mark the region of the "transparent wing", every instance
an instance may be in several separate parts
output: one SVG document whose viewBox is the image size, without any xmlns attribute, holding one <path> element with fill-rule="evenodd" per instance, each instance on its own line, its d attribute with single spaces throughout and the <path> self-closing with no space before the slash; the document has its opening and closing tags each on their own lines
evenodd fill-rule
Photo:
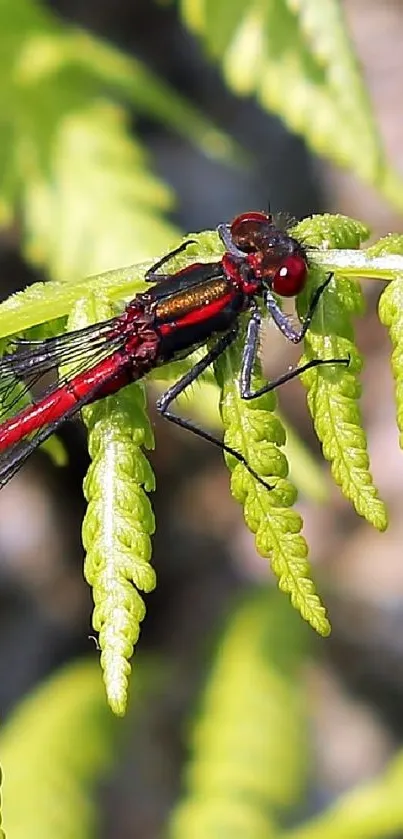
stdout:
<svg viewBox="0 0 403 839">
<path fill-rule="evenodd" d="M 107 321 L 87 327 L 83 329 L 38 341 L 16 339 L 9 342 L 6 353 L 0 360 L 0 421 L 12 415 L 14 411 L 31 401 L 30 390 L 36 387 L 35 397 L 39 399 L 44 392 L 49 392 L 49 374 L 53 373 L 53 381 L 62 382 L 58 372 L 60 367 L 69 367 L 69 377 L 90 367 L 105 354 L 111 353 L 124 342 L 118 328 L 119 318 L 113 318 Z"/>
<path fill-rule="evenodd" d="M 30 404 L 37 404 L 43 397 L 61 392 L 64 386 L 75 376 L 86 372 L 110 356 L 125 344 L 127 337 L 119 331 L 119 318 L 114 318 L 108 321 L 88 327 L 84 329 L 39 341 L 17 339 L 9 342 L 6 353 L 0 360 L 0 434 L 2 429 L 2 423 L 7 423 L 7 419 L 13 416 L 18 420 L 18 412 L 25 411 Z M 4 485 L 16 472 L 36 447 L 42 444 L 59 426 L 96 397 L 96 393 L 107 384 L 107 380 L 102 384 L 93 388 L 59 419 L 46 421 L 45 416 L 43 426 L 28 437 L 4 449 L 0 454 L 0 488 Z M 68 376 L 61 376 L 58 369 L 67 367 L 69 371 Z M 35 398 L 30 392 L 35 389 Z"/>
<path fill-rule="evenodd" d="M 117 317 L 101 323 L 92 325 L 83 329 L 66 333 L 42 340 L 28 340 L 19 338 L 9 341 L 6 354 L 0 359 L 0 386 L 5 376 L 24 377 L 35 369 L 37 374 L 47 372 L 66 363 L 74 362 L 75 358 L 91 355 L 95 355 L 99 348 L 114 338 L 118 341 L 120 337 L 117 328 L 120 319 Z"/>
<path fill-rule="evenodd" d="M 11 446 L 7 449 L 0 453 L 0 489 L 11 479 L 37 447 L 43 443 L 66 421 L 70 419 L 83 407 L 95 399 L 98 392 L 104 386 L 99 384 L 91 390 L 78 402 L 60 418 L 48 424 L 30 436 Z"/>
</svg>

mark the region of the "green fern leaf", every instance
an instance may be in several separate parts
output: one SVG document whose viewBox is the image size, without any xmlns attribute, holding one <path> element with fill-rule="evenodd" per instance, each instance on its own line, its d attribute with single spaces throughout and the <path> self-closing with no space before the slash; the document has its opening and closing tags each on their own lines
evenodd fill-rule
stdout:
<svg viewBox="0 0 403 839">
<path fill-rule="evenodd" d="M 4 823 L 8 836 L 14 839 L 24 839 L 28 836 L 39 839 L 71 839 L 86 839 L 97 834 L 96 825 L 97 820 L 96 809 L 91 800 L 94 787 L 113 761 L 117 730 L 105 701 L 98 667 L 95 661 L 74 663 L 58 673 L 19 705 L 4 725 L 0 737 L 1 758 L 4 774 Z"/>
<path fill-rule="evenodd" d="M 110 271 L 89 277 L 69 281 L 65 283 L 53 281 L 46 283 L 38 282 L 20 292 L 16 292 L 0 304 L 0 338 L 31 330 L 40 326 L 41 331 L 36 332 L 38 337 L 44 337 L 56 334 L 62 330 L 66 323 L 66 317 L 76 303 L 88 294 L 105 296 L 112 301 L 130 300 L 137 292 L 145 289 L 144 274 L 152 263 L 148 262 Z"/>
<path fill-rule="evenodd" d="M 170 190 L 150 173 L 147 157 L 138 143 L 130 138 L 125 112 L 106 98 L 112 89 L 122 98 L 174 127 L 215 157 L 239 157 L 235 144 L 165 83 L 157 79 L 142 64 L 86 33 L 63 24 L 52 13 L 31 0 L 15 0 L 12 10 L 4 2 L 0 8 L 0 96 L 7 119 L 0 126 L 0 223 L 10 223 L 17 212 L 22 214 L 24 243 L 28 257 L 59 278 L 65 279 L 146 258 L 159 247 L 166 249 L 176 231 L 162 217 L 172 206 L 173 196 Z"/>
<path fill-rule="evenodd" d="M 255 535 L 256 548 L 261 555 L 270 558 L 272 568 L 279 580 L 279 588 L 290 595 L 292 604 L 320 635 L 329 635 L 330 627 L 326 614 L 309 576 L 308 551 L 307 545 L 301 534 L 302 520 L 298 513 L 289 509 L 296 499 L 296 490 L 287 479 L 288 465 L 286 458 L 279 448 L 285 444 L 285 433 L 280 421 L 273 413 L 275 394 L 268 394 L 250 402 L 240 399 L 237 383 L 239 379 L 241 353 L 244 340 L 242 334 L 235 344 L 215 366 L 217 380 L 222 389 L 221 414 L 225 430 L 224 441 L 244 456 L 251 467 L 274 488 L 270 491 L 258 484 L 243 465 L 230 456 L 225 458 L 231 471 L 231 491 L 235 498 L 243 505 L 246 524 Z M 253 387 L 259 388 L 263 383 L 262 376 L 254 376 Z"/>
<path fill-rule="evenodd" d="M 282 839 L 343 839 L 382 839 L 399 836 L 403 828 L 403 810 L 401 792 L 403 780 L 403 754 L 401 749 L 395 758 L 376 779 L 366 781 L 360 786 L 340 796 L 335 803 L 323 812 L 304 823 L 281 833 Z"/>
<path fill-rule="evenodd" d="M 379 498 L 370 473 L 366 437 L 363 427 L 358 402 L 361 392 L 358 376 L 362 367 L 362 359 L 354 342 L 352 316 L 363 313 L 363 297 L 359 284 L 352 278 L 338 275 L 322 296 L 313 322 L 305 340 L 305 352 L 301 364 L 317 358 L 324 359 L 329 358 L 350 359 L 348 367 L 336 366 L 317 367 L 305 373 L 301 378 L 308 390 L 308 405 L 313 418 L 316 432 L 321 442 L 324 456 L 330 461 L 333 476 L 347 498 L 352 501 L 358 513 L 363 516 L 379 530 L 384 530 L 387 525 L 387 514 L 384 504 Z M 323 237 L 328 247 L 341 246 L 358 246 L 367 233 L 367 229 L 350 219 L 345 219 L 339 228 L 337 217 L 326 217 L 323 223 Z M 301 235 L 304 241 L 316 245 L 320 244 L 322 217 L 316 217 L 311 241 L 310 218 L 296 226 L 296 235 Z M 299 301 L 299 312 L 303 317 L 314 289 L 323 279 L 323 273 L 313 266 L 307 288 Z"/>
<path fill-rule="evenodd" d="M 149 261 L 111 270 L 98 274 L 65 282 L 52 281 L 47 283 L 39 282 L 32 285 L 23 291 L 15 293 L 0 304 L 0 339 L 21 332 L 26 332 L 46 322 L 46 335 L 55 334 L 65 326 L 65 317 L 76 303 L 87 295 L 92 293 L 116 302 L 129 301 L 137 293 L 146 289 L 144 275 L 155 259 Z M 186 252 L 172 261 L 171 270 L 177 270 L 196 260 L 208 261 L 221 258 L 223 248 L 215 232 L 206 231 L 198 234 L 190 234 L 184 238 L 196 239 L 196 244 L 189 247 Z M 31 332 L 32 337 L 43 337 L 45 332 L 38 332 L 36 336 Z M 174 247 L 178 244 L 177 240 L 170 243 Z"/>
<path fill-rule="evenodd" d="M 403 235 L 400 233 L 391 233 L 383 237 L 366 249 L 367 256 L 378 257 L 388 255 L 403 255 Z"/>
<path fill-rule="evenodd" d="M 278 834 L 275 822 L 278 810 L 294 804 L 302 792 L 306 776 L 306 736 L 303 721 L 304 704 L 301 691 L 295 688 L 305 642 L 300 621 L 291 615 L 281 596 L 265 589 L 263 594 L 243 604 L 231 619 L 220 645 L 206 689 L 199 718 L 196 723 L 192 739 L 193 753 L 185 775 L 187 793 L 173 814 L 169 832 L 170 839 L 217 837 L 239 839 L 265 839 Z"/>
<path fill-rule="evenodd" d="M 182 0 L 182 11 L 185 22 L 203 40 L 209 53 L 221 63 L 226 82 L 239 95 L 255 95 L 262 107 L 277 114 L 291 130 L 303 135 L 311 148 L 333 161 L 356 172 L 362 179 L 374 185 L 398 207 L 403 205 L 401 179 L 388 168 L 380 137 L 375 125 L 370 104 L 346 30 L 340 3 L 335 0 L 268 0 L 264 3 L 254 0 L 237 1 L 229 14 L 227 0 L 197 0 Z"/>
<path fill-rule="evenodd" d="M 142 447 L 151 448 L 154 444 L 151 428 L 145 409 L 145 397 L 143 384 L 134 384 L 114 395 L 82 409 L 82 415 L 89 434 L 88 445 L 92 462 L 84 482 L 84 492 L 88 505 L 83 524 L 83 543 L 86 550 L 85 577 L 93 589 L 94 604 L 93 627 L 99 634 L 101 661 L 109 704 L 116 714 L 123 715 L 126 707 L 128 680 L 131 668 L 129 664 L 145 613 L 144 603 L 136 588 L 148 592 L 155 588 L 155 573 L 150 565 L 151 551 L 150 535 L 154 532 L 155 524 L 151 506 L 146 493 L 156 488 L 151 468 L 142 451 Z M 69 321 L 69 328 L 76 329 L 91 322 L 105 319 L 111 315 L 111 308 L 99 299 L 95 302 L 88 299 L 77 306 Z"/>
<path fill-rule="evenodd" d="M 141 451 L 141 445 L 151 446 L 152 438 L 145 411 L 144 391 L 138 385 L 83 411 L 83 418 L 89 432 L 89 450 L 92 462 L 84 483 L 84 492 L 88 505 L 83 525 L 83 542 L 87 553 L 85 563 L 85 577 L 92 587 L 95 605 L 93 625 L 99 636 L 101 659 L 109 704 L 116 714 L 123 715 L 126 709 L 128 678 L 131 669 L 129 664 L 145 613 L 144 602 L 134 587 L 149 593 L 155 586 L 155 573 L 150 565 L 151 551 L 150 535 L 154 532 L 155 524 L 151 506 L 145 491 L 154 490 L 154 479 L 149 465 Z"/>
<path fill-rule="evenodd" d="M 315 215 L 303 219 L 294 226 L 290 232 L 300 241 L 311 248 L 330 249 L 348 248 L 353 249 L 359 248 L 363 242 L 369 238 L 370 232 L 369 228 L 360 221 L 341 214 L 325 214 Z M 315 256 L 315 251 L 312 251 L 313 261 Z"/>
<path fill-rule="evenodd" d="M 276 412 L 286 432 L 286 441 L 283 449 L 290 466 L 290 476 L 298 491 L 321 504 L 329 498 L 328 483 L 317 460 L 305 446 L 292 428 L 276 410 Z M 192 416 L 201 424 L 216 432 L 222 430 L 222 423 L 219 407 L 220 392 L 212 373 L 207 372 L 194 384 L 193 388 L 186 391 L 177 399 L 177 404 L 183 412 Z M 175 381 L 195 363 L 197 353 L 180 362 L 180 368 L 177 372 L 173 364 L 158 367 L 149 377 L 159 394 Z"/>
<path fill-rule="evenodd" d="M 245 153 L 229 135 L 219 129 L 199 110 L 165 82 L 155 76 L 149 68 L 131 56 L 127 56 L 105 42 L 95 38 L 87 32 L 75 30 L 62 38 L 62 44 L 56 42 L 54 47 L 59 58 L 62 54 L 73 66 L 78 65 L 86 70 L 90 76 L 96 76 L 98 80 L 113 88 L 139 111 L 159 120 L 191 142 L 208 156 L 229 163 L 241 163 L 245 161 Z"/>
<path fill-rule="evenodd" d="M 10 15 L 0 18 L 2 26 L 1 32 L 7 35 L 4 46 L 10 67 L 14 62 L 17 70 L 13 80 L 23 84 L 43 86 L 49 82 L 57 85 L 62 74 L 64 82 L 77 80 L 78 75 L 88 94 L 94 94 L 94 85 L 100 94 L 104 88 L 118 93 L 120 99 L 132 104 L 136 110 L 162 122 L 192 142 L 208 156 L 238 162 L 246 156 L 230 136 L 221 131 L 200 111 L 163 80 L 156 77 L 150 69 L 140 61 L 118 50 L 106 41 L 95 37 L 87 31 L 61 23 L 50 11 L 26 0 L 16 0 L 13 7 L 19 9 L 14 18 L 13 38 L 9 30 Z M 11 78 L 6 83 L 10 86 Z"/>
<path fill-rule="evenodd" d="M 399 432 L 399 445 L 403 449 L 403 276 L 389 283 L 380 297 L 378 309 L 381 323 L 388 328 L 393 350 L 391 359 L 392 369 L 395 385 L 395 398 L 397 410 L 397 421 Z M 392 234 L 380 240 L 372 246 L 371 251 L 375 257 L 390 254 L 403 254 L 403 236 L 399 234 Z"/>
<path fill-rule="evenodd" d="M 28 258 L 47 269 L 55 276 L 66 279 L 145 257 L 155 251 L 156 244 L 166 248 L 175 230 L 161 218 L 172 205 L 172 195 L 148 170 L 146 155 L 135 141 L 131 142 L 123 110 L 101 99 L 102 86 L 96 84 L 94 75 L 67 56 L 61 51 L 57 57 L 57 46 L 64 28 L 51 15 L 27 0 L 17 0 L 12 15 L 5 7 L 0 9 L 0 47 L 8 59 L 7 72 L 2 75 L 3 97 L 9 105 L 7 110 L 9 128 L 0 152 L 0 169 L 7 171 L 3 201 L 13 211 L 22 208 L 24 243 Z M 9 30 L 10 18 L 15 24 L 11 35 Z"/>
<path fill-rule="evenodd" d="M 361 358 L 350 338 L 344 335 L 329 338 L 326 347 L 326 336 L 310 334 L 306 341 L 307 348 L 302 360 L 302 364 L 314 358 L 350 358 L 348 370 L 331 369 L 331 367 L 316 368 L 305 373 L 300 377 L 308 390 L 308 405 L 313 418 L 316 432 L 321 442 L 324 455 L 331 463 L 333 477 L 347 499 L 351 500 L 356 510 L 378 529 L 382 531 L 387 527 L 387 514 L 384 504 L 379 498 L 369 470 L 366 435 L 362 428 L 360 411 L 357 403 L 361 390 L 357 377 L 361 369 Z M 326 315 L 326 324 L 331 322 Z"/>
<path fill-rule="evenodd" d="M 45 264 L 52 275 L 63 280 L 101 271 L 118 264 L 125 264 L 151 256 L 157 242 L 161 248 L 167 249 L 176 231 L 160 218 L 161 211 L 168 210 L 172 202 L 169 192 L 148 171 L 146 157 L 139 145 L 129 138 L 124 111 L 106 103 L 97 102 L 65 116 L 57 126 L 52 157 L 49 162 L 49 171 L 26 183 L 24 200 L 27 237 L 26 247 L 29 259 L 41 265 Z"/>
</svg>

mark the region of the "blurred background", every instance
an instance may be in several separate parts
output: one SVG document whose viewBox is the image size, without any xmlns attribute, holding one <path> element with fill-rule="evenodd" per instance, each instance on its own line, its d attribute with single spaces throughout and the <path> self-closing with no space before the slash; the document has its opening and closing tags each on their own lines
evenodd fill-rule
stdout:
<svg viewBox="0 0 403 839">
<path fill-rule="evenodd" d="M 401 208 L 378 189 L 375 177 L 364 185 L 350 161 L 340 170 L 331 149 L 318 157 L 303 137 L 291 132 L 280 117 L 263 109 L 252 93 L 241 98 L 224 79 L 219 66 L 186 24 L 193 6 L 150 0 L 62 0 L 41 5 L 19 1 L 1 4 L 1 38 L 10 69 L 0 86 L 2 138 L 0 194 L 4 194 L 3 225 L 0 237 L 0 292 L 3 298 L 41 278 L 67 279 L 159 256 L 181 233 L 209 229 L 245 210 L 270 208 L 298 218 L 316 212 L 339 212 L 359 218 L 372 229 L 373 240 L 390 231 L 402 231 Z M 403 457 L 399 454 L 388 338 L 376 315 L 380 284 L 366 282 L 367 315 L 357 323 L 357 340 L 365 358 L 362 407 L 374 478 L 391 515 L 387 534 L 378 534 L 351 509 L 331 480 L 313 433 L 301 383 L 291 383 L 278 395 L 283 413 L 317 462 L 328 497 L 314 500 L 301 493 L 298 505 L 304 517 L 316 583 L 329 609 L 334 632 L 328 641 L 317 641 L 310 630 L 298 688 L 303 692 L 309 743 L 309 774 L 298 813 L 287 818 L 294 824 L 326 806 L 348 790 L 382 772 L 401 745 L 403 734 L 403 519 L 401 515 Z M 200 704 L 200 691 L 223 628 L 241 600 L 263 590 L 269 601 L 276 583 L 244 523 L 242 510 L 230 496 L 227 471 L 215 449 L 172 428 L 155 415 L 151 388 L 150 407 L 157 445 L 150 458 L 158 480 L 152 500 L 158 526 L 153 541 L 153 561 L 159 584 L 146 599 L 147 610 L 134 664 L 155 656 L 170 675 L 149 696 L 139 712 L 116 724 L 126 743 L 113 746 L 113 768 L 105 772 L 97 800 L 98 832 L 68 834 L 137 839 L 153 839 L 165 833 L 168 815 L 181 793 L 181 772 L 188 758 L 189 721 Z M 70 462 L 59 470 L 44 453 L 37 453 L 0 495 L 0 710 L 6 727 L 21 702 L 64 665 L 86 657 L 99 658 L 91 626 L 92 595 L 82 575 L 83 555 L 80 529 L 85 506 L 81 485 L 89 463 L 83 426 L 75 422 L 61 431 Z M 98 151 L 89 133 L 80 147 L 80 128 L 68 114 L 72 159 L 60 163 L 51 126 L 67 90 L 67 69 L 61 65 L 50 96 L 48 68 L 62 59 L 51 54 L 48 40 L 53 24 L 58 28 L 76 26 L 139 62 L 204 117 L 205 148 L 192 141 L 192 118 L 189 110 L 182 133 L 160 113 L 132 98 L 109 77 L 105 55 L 103 90 L 110 106 L 124 109 L 128 135 L 146 162 L 132 162 L 150 182 L 150 202 L 142 195 L 136 215 L 119 217 L 114 177 L 93 188 L 102 207 L 103 220 L 91 227 L 95 212 L 87 197 L 96 182 L 87 177 L 86 160 Z M 403 125 L 401 117 L 403 66 L 403 2 L 344 0 L 342 7 L 390 166 L 403 175 Z M 265 370 L 271 377 L 284 371 L 297 357 L 273 329 L 262 356 Z M 49 143 L 40 177 L 35 169 L 32 138 L 40 125 Z M 84 92 L 77 67 L 77 85 L 91 104 L 91 85 L 100 84 L 102 55 Z M 296 621 L 286 597 L 275 633 Z M 91 255 L 73 261 L 80 227 Z M 285 104 L 293 92 L 279 73 L 277 97 Z M 228 1 L 223 20 L 241 15 L 241 7 Z M 30 49 L 15 59 L 30 33 L 35 35 Z M 19 100 L 11 85 L 22 81 L 26 84 Z M 46 216 L 52 221 L 52 235 L 44 233 Z M 246 829 L 239 836 L 271 835 Z M 82 179 L 84 199 L 73 186 Z M 90 48 L 79 59 L 91 63 Z"/>
</svg>

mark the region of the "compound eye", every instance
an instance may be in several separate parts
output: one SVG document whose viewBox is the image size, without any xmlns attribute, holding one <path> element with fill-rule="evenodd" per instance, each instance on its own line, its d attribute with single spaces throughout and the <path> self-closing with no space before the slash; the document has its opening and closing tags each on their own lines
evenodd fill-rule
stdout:
<svg viewBox="0 0 403 839">
<path fill-rule="evenodd" d="M 240 215 L 235 218 L 230 227 L 230 231 L 232 239 L 236 247 L 246 253 L 254 251 L 258 249 L 260 244 L 268 232 L 273 223 L 271 214 L 267 214 L 262 212 L 248 212 Z"/>
<path fill-rule="evenodd" d="M 307 277 L 307 266 L 305 260 L 300 255 L 290 255 L 284 259 L 280 267 L 274 275 L 271 285 L 272 290 L 276 293 L 284 297 L 292 297 L 301 292 L 305 285 Z"/>
</svg>

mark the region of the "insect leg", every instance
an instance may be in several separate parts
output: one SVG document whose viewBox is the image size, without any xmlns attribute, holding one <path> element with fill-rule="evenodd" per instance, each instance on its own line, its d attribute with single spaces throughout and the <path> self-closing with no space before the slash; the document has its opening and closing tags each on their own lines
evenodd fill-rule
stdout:
<svg viewBox="0 0 403 839">
<path fill-rule="evenodd" d="M 245 258 L 245 253 L 237 248 L 233 241 L 231 233 L 230 225 L 222 223 L 217 226 L 217 232 L 221 240 L 224 245 L 226 251 L 236 258 L 244 260 Z"/>
<path fill-rule="evenodd" d="M 276 324 L 284 336 L 293 343 L 297 343 L 301 342 L 310 326 L 314 314 L 318 305 L 320 298 L 332 279 L 333 275 L 331 272 L 324 282 L 317 287 L 311 298 L 306 316 L 300 329 L 296 329 L 289 316 L 283 313 L 271 292 L 267 291 L 265 295 L 265 302 L 268 310 Z"/>
<path fill-rule="evenodd" d="M 171 279 L 172 274 L 159 274 L 158 272 L 161 267 L 176 256 L 186 250 L 187 247 L 192 244 L 196 244 L 196 240 L 187 240 L 164 256 L 152 266 L 148 269 L 145 275 L 145 282 L 151 282 L 162 281 Z"/>
<path fill-rule="evenodd" d="M 285 383 L 295 378 L 308 370 L 319 366 L 331 364 L 340 364 L 349 365 L 350 358 L 313 359 L 303 365 L 291 369 L 286 373 L 267 383 L 256 391 L 251 391 L 251 379 L 253 370 L 253 366 L 256 358 L 259 344 L 259 337 L 261 322 L 261 316 L 259 311 L 256 307 L 252 312 L 248 327 L 243 356 L 240 377 L 240 391 L 242 399 L 251 400 L 270 392 Z"/>
<path fill-rule="evenodd" d="M 193 433 L 203 439 L 213 444 L 242 463 L 252 476 L 267 489 L 273 489 L 248 464 L 244 456 L 208 432 L 198 427 L 192 422 L 173 413 L 168 410 L 171 403 L 190 385 L 203 373 L 206 368 L 219 358 L 222 353 L 233 343 L 237 334 L 237 327 L 221 337 L 213 347 L 177 382 L 168 389 L 156 403 L 157 409 L 166 419 L 178 426 Z"/>
</svg>

